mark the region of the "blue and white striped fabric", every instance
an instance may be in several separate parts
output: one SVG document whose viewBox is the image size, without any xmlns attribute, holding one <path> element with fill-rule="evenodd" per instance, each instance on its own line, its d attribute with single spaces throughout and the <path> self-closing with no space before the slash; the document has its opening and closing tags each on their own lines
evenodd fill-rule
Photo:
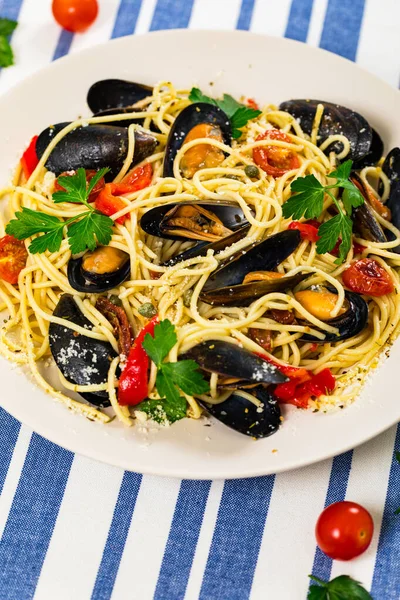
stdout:
<svg viewBox="0 0 400 600">
<path fill-rule="evenodd" d="M 126 472 L 77 456 L 39 437 L 0 409 L 0 600 L 198 600 L 306 600 L 309 572 L 325 579 L 346 573 L 361 581 L 371 592 L 374 600 L 400 600 L 400 518 L 393 514 L 400 502 L 400 467 L 393 457 L 395 448 L 400 449 L 400 430 L 394 428 L 360 448 L 314 466 L 286 474 L 236 481 L 184 481 L 163 479 Z M 18 19 L 19 26 L 12 39 L 18 65 L 0 73 L 1 91 L 48 63 L 64 55 L 115 37 L 165 28 L 242 29 L 292 38 L 335 52 L 355 61 L 398 87 L 400 67 L 400 4 L 398 0 L 100 0 L 101 12 L 95 26 L 82 37 L 59 31 L 51 16 L 51 0 L 0 0 L 0 16 Z M 377 527 L 371 548 L 363 557 L 349 563 L 338 563 L 327 558 L 315 546 L 314 525 L 323 506 L 345 498 L 362 503 L 372 512 Z"/>
</svg>

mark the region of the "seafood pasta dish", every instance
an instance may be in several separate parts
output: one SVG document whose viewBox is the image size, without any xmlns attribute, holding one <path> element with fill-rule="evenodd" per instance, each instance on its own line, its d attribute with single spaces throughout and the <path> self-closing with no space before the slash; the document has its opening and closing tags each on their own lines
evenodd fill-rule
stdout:
<svg viewBox="0 0 400 600">
<path fill-rule="evenodd" d="M 326 100 L 292 99 L 278 105 L 264 104 L 265 98 L 210 97 L 198 88 L 179 90 L 166 81 L 152 87 L 118 79 L 95 82 L 88 91 L 87 101 L 93 116 L 50 125 L 34 136 L 1 194 L 3 211 L 0 245 L 0 300 L 3 317 L 0 341 L 1 355 L 21 366 L 51 396 L 90 419 L 106 423 L 116 418 L 128 427 L 148 419 L 164 425 L 207 414 L 239 433 L 261 439 L 286 426 L 281 413 L 284 403 L 305 410 L 325 412 L 344 407 L 356 398 L 370 370 L 376 367 L 397 334 L 400 311 L 399 288 L 400 242 L 400 148 L 385 152 L 381 138 L 361 114 Z M 49 371 L 56 366 L 58 383 L 51 385 Z"/>
</svg>

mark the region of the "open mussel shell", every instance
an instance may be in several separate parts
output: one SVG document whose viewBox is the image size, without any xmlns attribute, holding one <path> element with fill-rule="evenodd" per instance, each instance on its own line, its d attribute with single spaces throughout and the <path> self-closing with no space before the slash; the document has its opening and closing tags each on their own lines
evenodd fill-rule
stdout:
<svg viewBox="0 0 400 600">
<path fill-rule="evenodd" d="M 76 170 L 80 168 L 97 170 L 104 167 L 109 167 L 111 171 L 105 176 L 109 181 L 119 172 L 122 167 L 128 151 L 128 130 L 124 127 L 116 127 L 108 125 L 91 125 L 84 127 L 80 127 L 72 131 L 62 138 L 50 154 L 45 166 L 51 171 L 58 175 L 66 171 Z M 146 133 L 135 131 L 135 150 L 132 165 L 139 163 L 145 158 L 152 154 L 157 144 L 156 139 Z M 36 144 L 36 151 L 40 159 L 50 143 L 54 138 L 68 123 L 60 123 L 46 129 L 40 134 Z"/>
<path fill-rule="evenodd" d="M 202 124 L 208 124 L 216 126 L 221 130 L 223 141 L 226 145 L 231 145 L 231 123 L 225 112 L 216 106 L 205 103 L 194 103 L 185 108 L 177 117 L 171 128 L 166 145 L 163 172 L 163 177 L 173 177 L 173 166 L 176 155 L 182 146 L 187 135 L 196 126 Z"/>
<path fill-rule="evenodd" d="M 355 162 L 354 162 L 352 166 L 353 170 L 359 170 L 364 168 L 364 167 L 376 165 L 382 157 L 384 150 L 384 145 L 382 140 L 380 136 L 375 129 L 372 128 L 372 139 L 370 148 L 367 154 L 362 158 Z"/>
<path fill-rule="evenodd" d="M 49 342 L 52 355 L 63 376 L 70 382 L 77 385 L 90 385 L 106 383 L 110 364 L 116 354 L 112 347 L 109 343 L 91 338 L 77 333 L 71 329 L 57 323 L 50 323 L 49 332 Z M 65 319 L 87 329 L 92 329 L 92 325 L 84 316 L 70 294 L 63 294 L 60 299 L 53 313 L 55 317 Z M 82 397 L 92 404 L 99 407 L 106 407 L 110 405 L 108 393 L 104 390 L 99 392 L 81 393 Z"/>
<path fill-rule="evenodd" d="M 220 340 L 210 340 L 198 344 L 179 357 L 181 359 L 191 359 L 195 361 L 201 369 L 208 372 L 215 373 L 228 378 L 232 377 L 237 379 L 260 384 L 281 383 L 288 380 L 276 367 L 262 359 L 248 350 L 231 343 Z"/>
<path fill-rule="evenodd" d="M 235 232 L 239 228 L 248 223 L 241 208 L 235 202 L 205 202 L 201 201 L 196 203 L 190 202 L 172 203 L 156 207 L 150 210 L 143 215 L 140 221 L 141 228 L 147 233 L 151 235 L 174 240 L 180 240 L 201 239 L 192 236 L 189 230 L 187 234 L 175 235 L 171 232 L 171 228 L 167 228 L 169 216 L 182 207 L 197 207 L 210 213 L 219 219 L 225 228 Z M 209 222 L 200 214 L 195 219 L 194 225 L 197 227 L 203 227 L 207 233 L 209 229 Z"/>
<path fill-rule="evenodd" d="M 99 247 L 93 252 L 88 252 L 76 259 L 70 259 L 67 272 L 68 280 L 72 288 L 80 292 L 89 293 L 102 293 L 110 290 L 120 285 L 129 278 L 131 268 L 129 256 L 128 254 L 110 247 Z M 106 263 L 102 258 L 102 253 L 111 251 L 118 254 L 115 259 L 115 266 L 110 264 L 108 267 Z M 90 263 L 88 259 L 91 259 L 98 254 L 98 260 Z M 103 263 L 104 268 L 96 267 L 95 262 L 96 264 Z"/>
<path fill-rule="evenodd" d="M 109 109 L 129 107 L 141 100 L 152 95 L 153 89 L 148 86 L 124 80 L 116 79 L 105 79 L 94 83 L 89 89 L 87 97 L 87 102 L 91 111 L 95 114 Z"/>
<path fill-rule="evenodd" d="M 296 275 L 263 281 L 256 281 L 251 283 L 228 286 L 206 292 L 202 291 L 200 294 L 200 300 L 211 305 L 222 306 L 235 306 L 240 307 L 245 306 L 249 306 L 252 302 L 268 293 L 277 292 L 281 292 L 294 288 L 311 274 L 310 273 L 297 273 Z"/>
<path fill-rule="evenodd" d="M 245 224 L 231 234 L 215 242 L 210 243 L 206 242 L 199 242 L 189 249 L 162 263 L 162 266 L 167 267 L 171 267 L 183 261 L 196 257 L 201 257 L 206 256 L 209 250 L 214 250 L 214 254 L 222 251 L 246 236 L 251 226 L 250 224 Z"/>
<path fill-rule="evenodd" d="M 209 413 L 223 424 L 240 433 L 256 438 L 264 438 L 276 433 L 281 424 L 281 412 L 277 399 L 262 386 L 259 386 L 247 391 L 263 403 L 259 408 L 253 403 L 235 391 L 227 400 L 219 404 L 213 405 L 198 401 Z"/>
<path fill-rule="evenodd" d="M 288 112 L 298 121 L 303 131 L 311 136 L 311 134 L 316 111 L 319 104 L 324 104 L 324 111 L 321 120 L 318 132 L 319 144 L 323 143 L 330 135 L 343 135 L 348 138 L 351 149 L 349 154 L 346 158 L 358 161 L 368 154 L 371 148 L 372 140 L 372 129 L 369 124 L 363 116 L 356 112 L 343 106 L 320 100 L 297 99 L 293 99 L 280 104 L 280 110 Z M 333 149 L 336 153 L 340 153 L 342 149 L 342 144 L 338 143 L 330 146 L 324 151 L 329 154 Z"/>
<path fill-rule="evenodd" d="M 383 243 L 387 241 L 387 239 L 382 227 L 377 219 L 368 199 L 368 195 L 365 190 L 363 182 L 357 174 L 353 172 L 351 179 L 355 185 L 359 188 L 365 200 L 363 204 L 353 209 L 351 217 L 354 225 L 354 230 L 364 239 L 369 241 Z"/>
<path fill-rule="evenodd" d="M 329 333 L 324 331 L 325 337 L 323 340 L 319 339 L 312 335 L 308 334 L 303 334 L 299 340 L 319 343 L 332 342 L 336 342 L 348 339 L 357 335 L 368 325 L 368 306 L 365 300 L 359 295 L 353 292 L 345 291 L 345 295 L 348 305 L 348 309 L 345 313 L 325 322 L 330 325 L 339 329 L 338 334 Z M 328 290 L 333 293 L 337 293 L 334 288 L 328 287 Z"/>
<path fill-rule="evenodd" d="M 93 117 L 107 117 L 111 119 L 104 124 L 112 126 L 129 128 L 128 127 L 133 124 L 143 126 L 144 122 L 144 118 L 135 118 L 119 120 L 117 119 L 113 120 L 112 117 L 123 114 L 131 114 L 137 110 L 129 107 L 125 108 L 119 108 L 107 109 L 94 114 Z"/>
<path fill-rule="evenodd" d="M 245 276 L 249 273 L 257 271 L 272 271 L 291 254 L 292 254 L 299 244 L 301 237 L 299 231 L 295 230 L 287 230 L 271 236 L 260 242 L 256 242 L 246 249 L 239 252 L 226 261 L 210 276 L 202 290 L 202 294 L 216 291 L 235 286 L 241 286 Z"/>
</svg>

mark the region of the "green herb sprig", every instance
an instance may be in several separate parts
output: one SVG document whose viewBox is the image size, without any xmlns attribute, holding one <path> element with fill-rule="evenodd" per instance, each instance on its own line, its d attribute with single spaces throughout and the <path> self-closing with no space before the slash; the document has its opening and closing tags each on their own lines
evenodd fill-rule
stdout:
<svg viewBox="0 0 400 600">
<path fill-rule="evenodd" d="M 17 26 L 18 22 L 5 18 L 0 18 L 0 66 L 5 68 L 14 65 L 14 54 L 11 46 L 9 40 L 9 38 L 14 31 Z"/>
<path fill-rule="evenodd" d="M 209 386 L 203 377 L 196 362 L 192 360 L 183 360 L 176 362 L 163 362 L 177 342 L 175 327 L 169 320 L 165 319 L 155 326 L 153 338 L 149 333 L 145 337 L 142 345 L 148 355 L 157 367 L 156 387 L 161 399 L 157 400 L 146 400 L 137 407 L 146 413 L 157 422 L 163 423 L 167 422 L 172 423 L 186 416 L 187 404 L 186 398 L 181 396 L 180 390 L 189 395 L 198 394 L 203 394 L 209 391 Z"/>
<path fill-rule="evenodd" d="M 111 240 L 112 234 L 113 220 L 99 212 L 88 202 L 89 196 L 100 179 L 108 172 L 107 168 L 100 169 L 87 185 L 85 170 L 81 167 L 74 176 L 59 177 L 58 182 L 66 190 L 53 193 L 53 200 L 56 204 L 64 202 L 83 204 L 88 210 L 64 221 L 54 216 L 24 208 L 15 214 L 16 218 L 10 221 L 6 228 L 6 232 L 19 240 L 23 240 L 37 234 L 42 233 L 29 245 L 29 251 L 33 254 L 47 251 L 54 252 L 59 251 L 64 235 L 64 231 L 67 227 L 68 240 L 72 254 L 77 254 L 87 249 L 94 250 L 98 244 L 108 245 Z"/>
<path fill-rule="evenodd" d="M 361 584 L 349 576 L 345 575 L 338 576 L 329 582 L 324 581 L 312 575 L 308 575 L 312 580 L 317 582 L 320 585 L 311 585 L 308 593 L 307 600 L 373 600 L 371 595 L 364 588 Z"/>
<path fill-rule="evenodd" d="M 189 100 L 194 103 L 201 102 L 214 105 L 223 110 L 230 119 L 232 130 L 232 137 L 235 139 L 239 138 L 242 134 L 241 128 L 242 128 L 246 125 L 248 121 L 258 117 L 261 113 L 261 111 L 246 106 L 240 103 L 228 94 L 224 94 L 222 99 L 215 99 L 203 94 L 199 88 L 192 88 L 192 89 L 189 95 Z"/>
<path fill-rule="evenodd" d="M 351 247 L 352 225 L 351 215 L 353 209 L 363 204 L 364 199 L 360 191 L 349 179 L 352 167 L 352 160 L 347 160 L 328 176 L 336 179 L 336 183 L 323 186 L 314 175 L 308 175 L 294 180 L 291 185 L 292 191 L 296 192 L 282 207 L 284 217 L 298 219 L 304 217 L 308 219 L 319 217 L 323 210 L 324 197 L 326 193 L 333 201 L 338 211 L 337 215 L 322 224 L 318 230 L 319 239 L 317 243 L 317 254 L 323 254 L 329 252 L 333 249 L 340 238 L 339 255 L 335 263 L 340 264 L 344 261 Z M 336 199 L 330 190 L 340 187 L 344 190 L 340 201 Z"/>
</svg>

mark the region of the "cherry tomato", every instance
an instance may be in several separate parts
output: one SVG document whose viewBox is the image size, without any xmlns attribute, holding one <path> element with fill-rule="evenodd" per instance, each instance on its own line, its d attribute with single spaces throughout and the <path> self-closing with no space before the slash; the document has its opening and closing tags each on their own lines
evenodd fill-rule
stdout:
<svg viewBox="0 0 400 600">
<path fill-rule="evenodd" d="M 36 144 L 38 137 L 36 134 L 32 139 L 28 147 L 25 151 L 21 159 L 21 165 L 23 169 L 25 177 L 28 180 L 31 174 L 32 174 L 39 162 L 36 151 Z"/>
<path fill-rule="evenodd" d="M 318 221 L 313 220 L 302 223 L 298 221 L 294 221 L 289 224 L 288 229 L 291 230 L 299 230 L 302 240 L 306 240 L 312 242 L 317 242 L 319 238 L 318 233 L 318 228 L 320 224 Z M 317 227 L 314 223 L 318 223 Z"/>
<path fill-rule="evenodd" d="M 359 504 L 347 501 L 342 501 L 330 505 L 322 512 L 317 522 L 315 532 L 318 545 L 323 552 L 332 559 L 346 560 L 350 560 L 362 554 L 369 547 L 373 534 L 374 526 L 372 518 L 369 512 Z"/>
<path fill-rule="evenodd" d="M 354 262 L 343 272 L 342 277 L 344 285 L 351 290 L 357 293 L 378 297 L 393 292 L 394 286 L 392 279 L 376 260 L 368 258 L 364 258 Z"/>
<path fill-rule="evenodd" d="M 52 9 L 55 20 L 59 23 L 60 26 L 69 31 L 76 33 L 82 33 L 94 22 L 98 14 L 98 4 L 97 0 L 53 0 Z"/>
<path fill-rule="evenodd" d="M 151 164 L 147 163 L 128 172 L 120 183 L 115 184 L 115 194 L 123 194 L 132 193 L 144 189 L 150 185 L 152 181 L 153 169 Z"/>
<path fill-rule="evenodd" d="M 95 201 L 95 206 L 98 211 L 108 216 L 111 216 L 118 212 L 122 209 L 126 207 L 126 205 L 118 196 L 116 186 L 117 184 L 110 183 L 105 185 L 105 186 L 97 197 Z M 115 220 L 117 223 L 124 224 L 125 220 L 127 219 L 127 215 L 124 215 Z"/>
<path fill-rule="evenodd" d="M 299 168 L 300 161 L 296 153 L 286 148 L 275 146 L 258 147 L 253 150 L 253 161 L 266 172 L 276 178 L 281 176 L 290 170 Z M 289 143 L 293 143 L 290 137 L 286 134 L 276 129 L 268 130 L 256 138 L 257 141 L 268 139 L 283 141 Z"/>
<path fill-rule="evenodd" d="M 94 202 L 101 191 L 105 185 L 105 181 L 102 177 L 97 183 L 91 193 L 88 200 L 90 202 Z M 97 171 L 95 170 L 86 170 L 86 180 L 88 185 L 92 178 L 96 175 Z M 75 175 L 77 171 L 70 171 L 64 172 L 58 177 L 67 177 Z M 55 186 L 54 187 L 55 191 L 66 191 L 59 183 L 57 178 L 55 182 Z"/>
<path fill-rule="evenodd" d="M 9 283 L 14 284 L 18 283 L 18 277 L 21 270 L 25 267 L 28 254 L 24 242 L 6 234 L 4 237 L 0 239 L 0 278 Z"/>
</svg>

